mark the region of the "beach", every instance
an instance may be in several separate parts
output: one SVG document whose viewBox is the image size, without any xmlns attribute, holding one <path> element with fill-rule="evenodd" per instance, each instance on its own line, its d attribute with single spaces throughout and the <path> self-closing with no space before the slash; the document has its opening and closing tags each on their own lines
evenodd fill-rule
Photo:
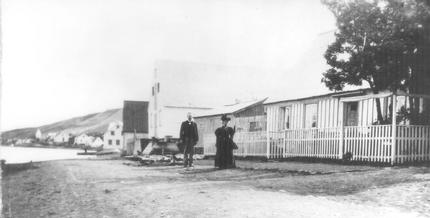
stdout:
<svg viewBox="0 0 430 218">
<path fill-rule="evenodd" d="M 214 170 L 212 160 L 197 161 L 194 170 L 186 171 L 181 166 L 155 165 L 141 166 L 136 162 L 120 159 L 99 158 L 95 159 L 58 160 L 35 163 L 25 169 L 15 170 L 4 175 L 2 183 L 3 197 L 3 217 L 424 217 L 430 215 L 430 193 L 430 170 L 426 167 L 389 168 L 365 166 L 350 166 L 318 163 L 238 161 L 238 169 Z"/>
</svg>

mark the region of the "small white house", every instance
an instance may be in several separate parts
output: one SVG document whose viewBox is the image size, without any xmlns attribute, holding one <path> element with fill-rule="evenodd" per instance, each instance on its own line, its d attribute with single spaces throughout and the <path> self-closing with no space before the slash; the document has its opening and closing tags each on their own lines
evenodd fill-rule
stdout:
<svg viewBox="0 0 430 218">
<path fill-rule="evenodd" d="M 90 146 L 94 148 L 99 147 L 103 145 L 103 139 L 99 138 L 101 137 L 97 137 L 91 142 Z"/>
<path fill-rule="evenodd" d="M 123 145 L 123 138 L 122 133 L 123 127 L 123 123 L 119 121 L 117 121 L 109 124 L 109 125 L 106 132 L 104 133 L 103 140 L 104 141 L 103 146 L 104 149 L 121 149 Z"/>
<path fill-rule="evenodd" d="M 70 134 L 69 133 L 61 132 L 59 133 L 55 136 L 53 140 L 54 140 L 54 143 L 68 143 L 70 136 Z"/>
<path fill-rule="evenodd" d="M 94 137 L 90 136 L 86 135 L 88 134 L 82 133 L 84 134 L 81 134 L 75 138 L 74 144 L 77 145 L 89 145 L 94 141 Z"/>
</svg>

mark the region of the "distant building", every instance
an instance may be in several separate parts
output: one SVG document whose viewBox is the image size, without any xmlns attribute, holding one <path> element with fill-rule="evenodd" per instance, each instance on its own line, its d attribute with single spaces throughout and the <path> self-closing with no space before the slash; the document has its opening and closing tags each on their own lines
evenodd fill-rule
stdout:
<svg viewBox="0 0 430 218">
<path fill-rule="evenodd" d="M 53 141 L 55 136 L 58 134 L 55 132 L 50 132 L 48 133 L 47 133 L 45 137 L 44 137 L 46 141 Z"/>
<path fill-rule="evenodd" d="M 75 137 L 74 144 L 77 145 L 90 145 L 90 143 L 95 139 L 93 138 L 95 137 L 89 136 L 85 133 L 83 133 Z"/>
<path fill-rule="evenodd" d="M 35 134 L 35 139 L 37 140 L 41 140 L 42 138 L 42 133 L 40 129 L 37 129 L 36 133 Z"/>
<path fill-rule="evenodd" d="M 53 140 L 56 144 L 68 143 L 69 141 L 70 134 L 65 132 L 61 132 L 56 135 L 55 136 Z"/>
<path fill-rule="evenodd" d="M 147 141 L 148 137 L 148 102 L 144 101 L 124 101 L 123 114 L 123 127 L 122 131 L 123 135 L 123 149 L 127 155 L 137 154 L 138 151 L 143 151 Z"/>
<path fill-rule="evenodd" d="M 106 132 L 104 133 L 103 140 L 104 141 L 103 146 L 104 149 L 122 149 L 123 147 L 123 138 L 122 133 L 123 127 L 123 123 L 119 121 L 115 122 L 110 123 L 108 127 Z"/>
<path fill-rule="evenodd" d="M 94 148 L 100 147 L 103 146 L 103 142 L 104 143 L 102 138 L 98 137 L 95 137 L 94 139 L 90 144 L 91 147 Z"/>
</svg>

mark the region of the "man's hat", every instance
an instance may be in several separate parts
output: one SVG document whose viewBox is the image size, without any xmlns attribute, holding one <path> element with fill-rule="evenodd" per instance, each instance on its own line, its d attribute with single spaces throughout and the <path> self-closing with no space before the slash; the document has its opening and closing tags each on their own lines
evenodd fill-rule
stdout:
<svg viewBox="0 0 430 218">
<path fill-rule="evenodd" d="M 221 120 L 224 121 L 229 121 L 232 119 L 226 116 L 228 115 L 225 114 L 221 116 Z"/>
</svg>

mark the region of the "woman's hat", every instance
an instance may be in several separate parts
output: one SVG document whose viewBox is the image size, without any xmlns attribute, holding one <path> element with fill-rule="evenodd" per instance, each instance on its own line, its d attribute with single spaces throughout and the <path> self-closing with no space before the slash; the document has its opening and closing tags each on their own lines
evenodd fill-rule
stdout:
<svg viewBox="0 0 430 218">
<path fill-rule="evenodd" d="M 232 119 L 226 116 L 228 115 L 225 114 L 221 116 L 221 120 L 224 121 L 229 121 Z"/>
</svg>

